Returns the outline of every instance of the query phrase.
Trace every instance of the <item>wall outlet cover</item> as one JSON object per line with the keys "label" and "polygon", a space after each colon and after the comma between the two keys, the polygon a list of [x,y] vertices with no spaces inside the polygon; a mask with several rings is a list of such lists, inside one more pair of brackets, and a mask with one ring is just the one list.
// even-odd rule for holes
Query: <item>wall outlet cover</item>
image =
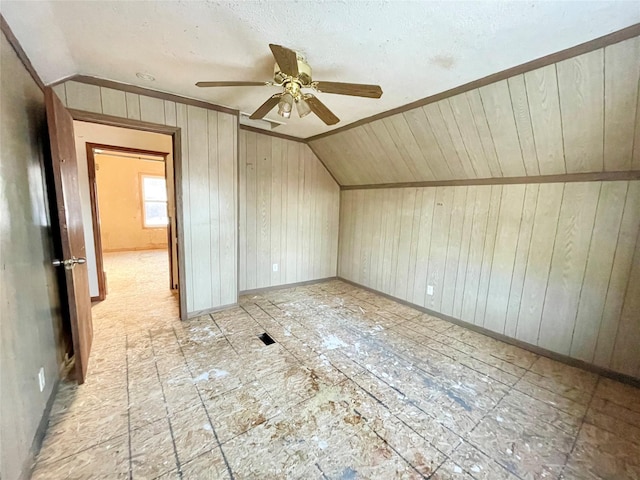
{"label": "wall outlet cover", "polygon": [[274,264],[273,265],[273,272],[277,272],[278,270],[278,264],[276,263]]}
{"label": "wall outlet cover", "polygon": [[428,285],[427,288],[427,294],[429,295],[433,295],[434,293],[434,289],[432,285]]}

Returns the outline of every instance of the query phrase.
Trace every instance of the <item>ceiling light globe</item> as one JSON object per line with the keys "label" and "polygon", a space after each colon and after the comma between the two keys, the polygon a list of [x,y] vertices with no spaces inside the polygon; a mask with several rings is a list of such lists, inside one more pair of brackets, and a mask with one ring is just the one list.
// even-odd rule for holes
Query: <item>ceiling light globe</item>
{"label": "ceiling light globe", "polygon": [[301,97],[296,102],[297,111],[300,118],[304,118],[306,116],[310,113],[311,113],[311,109],[305,99]]}
{"label": "ceiling light globe", "polygon": [[294,100],[292,94],[286,93],[282,95],[278,104],[278,114],[285,118],[290,118],[291,113],[293,106],[293,102]]}

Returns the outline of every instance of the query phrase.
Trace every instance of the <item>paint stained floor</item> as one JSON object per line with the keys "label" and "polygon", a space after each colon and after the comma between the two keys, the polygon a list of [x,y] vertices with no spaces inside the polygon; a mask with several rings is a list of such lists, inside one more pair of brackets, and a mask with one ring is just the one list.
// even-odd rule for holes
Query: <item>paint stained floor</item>
{"label": "paint stained floor", "polygon": [[[33,478],[250,479],[289,478],[312,479],[406,478],[459,479],[640,479],[640,390],[527,352],[446,322],[339,281],[242,297],[241,306],[183,323],[177,319],[177,302],[168,289],[166,252],[115,253],[105,256],[110,291],[108,299],[93,308],[95,335],[87,382],[83,386],[61,385]],[[267,346],[257,336],[266,332],[277,342]]]}

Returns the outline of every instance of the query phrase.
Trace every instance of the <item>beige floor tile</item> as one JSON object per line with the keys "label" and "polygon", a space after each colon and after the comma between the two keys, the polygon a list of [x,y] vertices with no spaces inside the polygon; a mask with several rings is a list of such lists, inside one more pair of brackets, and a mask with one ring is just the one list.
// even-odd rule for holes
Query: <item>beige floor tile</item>
{"label": "beige floor tile", "polygon": [[585,423],[581,430],[574,450],[569,458],[562,478],[571,479],[635,479],[640,478],[640,445],[624,440],[614,434]]}
{"label": "beige floor tile", "polygon": [[466,472],[461,466],[456,464],[451,460],[447,460],[438,469],[431,478],[431,480],[474,480],[476,479]]}
{"label": "beige floor tile", "polygon": [[87,449],[58,461],[46,462],[38,462],[32,474],[31,480],[55,480],[59,479],[84,480],[91,478],[102,479],[125,479],[129,477],[128,439],[126,434]]}
{"label": "beige floor tile", "polygon": [[126,411],[100,409],[90,412],[84,412],[71,415],[62,414],[57,417],[49,424],[38,459],[39,462],[49,462],[56,461],[84,450],[111,439],[128,433],[128,416]]}
{"label": "beige floor tile", "polygon": [[131,432],[131,456],[132,470],[134,478],[151,479],[177,468],[176,460],[169,422],[165,419],[161,419]]}
{"label": "beige floor tile", "polygon": [[219,441],[223,443],[234,437],[247,431],[281,412],[277,407],[269,394],[257,381],[253,383],[211,398],[204,398],[204,404],[214,425]]}
{"label": "beige floor tile", "polygon": [[170,416],[173,436],[179,460],[181,464],[187,462],[202,453],[210,450],[218,444],[213,429],[206,411],[202,405],[198,405],[188,409],[177,412]]}
{"label": "beige floor tile", "polygon": [[452,461],[475,479],[480,480],[516,480],[519,478],[508,471],[501,465],[478,449],[464,441],[451,456]]}
{"label": "beige floor tile", "polygon": [[605,378],[601,378],[596,389],[594,396],[601,399],[606,400],[617,405],[623,406],[624,408],[636,413],[640,414],[640,389],[630,385],[626,385],[610,379]]}
{"label": "beige floor tile", "polygon": [[211,450],[204,453],[181,465],[182,480],[223,480],[231,478],[220,449],[216,447]]}
{"label": "beige floor tile", "polygon": [[468,436],[468,441],[492,458],[509,471],[522,478],[541,478],[545,477],[556,478],[560,473],[573,444],[575,437],[567,434],[558,428],[539,419],[529,411],[522,412],[505,403],[500,403]]}

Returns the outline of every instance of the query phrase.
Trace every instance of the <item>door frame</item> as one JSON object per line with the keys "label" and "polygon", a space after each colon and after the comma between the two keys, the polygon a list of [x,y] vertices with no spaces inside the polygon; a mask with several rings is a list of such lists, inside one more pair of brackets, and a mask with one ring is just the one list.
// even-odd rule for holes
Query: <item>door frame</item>
{"label": "door frame", "polygon": [[[90,199],[91,206],[94,243],[97,275],[98,279],[98,296],[90,298],[93,301],[103,301],[106,297],[106,284],[104,274],[104,266],[101,236],[101,228],[97,187],[95,157],[95,149],[97,149],[143,155],[150,155],[163,158],[165,169],[165,180],[167,176],[167,158],[170,152],[164,152],[141,149],[96,143],[94,142],[85,142],[87,159]],[[169,238],[169,256],[172,257],[171,252],[171,238]],[[174,197],[173,202],[175,208],[175,185],[173,186]],[[170,224],[167,231],[171,231]],[[176,212],[169,212],[173,215]]]}
{"label": "door frame", "polygon": [[96,113],[73,109],[67,109],[74,120],[105,125],[164,134],[172,136],[174,183],[176,225],[176,236],[177,240],[179,316],[182,321],[188,320],[186,302],[186,282],[184,240],[184,218],[182,176],[182,165],[181,129],[176,127]]}

